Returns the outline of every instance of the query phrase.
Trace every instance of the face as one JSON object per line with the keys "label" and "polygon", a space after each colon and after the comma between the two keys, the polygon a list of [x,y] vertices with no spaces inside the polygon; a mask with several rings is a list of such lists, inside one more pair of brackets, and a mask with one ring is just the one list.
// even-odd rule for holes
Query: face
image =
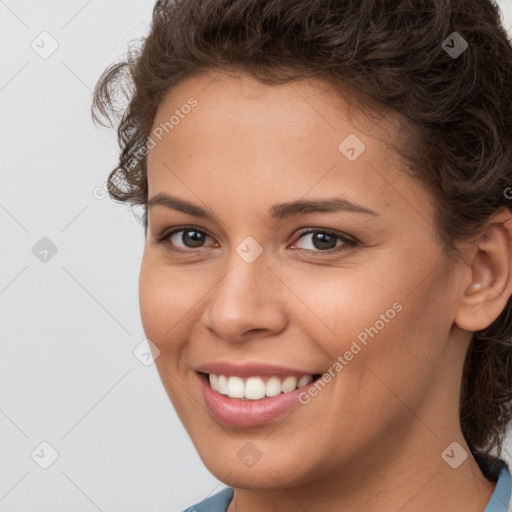
{"label": "face", "polygon": [[[353,467],[353,475],[365,465],[379,464],[410,437],[416,446],[432,446],[432,431],[441,436],[447,424],[439,424],[439,406],[456,407],[459,353],[451,349],[458,271],[446,262],[433,228],[434,207],[427,191],[400,169],[401,162],[384,140],[385,129],[361,115],[356,127],[349,118],[344,100],[318,81],[300,82],[275,86],[262,84],[248,76],[216,73],[187,79],[167,94],[157,111],[148,161],[149,200],[147,237],[140,276],[140,307],[145,334],[161,351],[155,363],[170,398],[205,465],[222,481],[234,487],[274,489],[280,486],[305,485]],[[441,442],[436,457],[448,443]]]}

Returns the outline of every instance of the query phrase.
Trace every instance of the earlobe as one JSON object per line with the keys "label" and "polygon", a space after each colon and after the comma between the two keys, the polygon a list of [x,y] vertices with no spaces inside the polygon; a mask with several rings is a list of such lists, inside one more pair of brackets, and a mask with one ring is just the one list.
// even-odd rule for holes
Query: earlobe
{"label": "earlobe", "polygon": [[454,319],[457,326],[465,330],[473,332],[484,329],[494,322],[505,308],[507,301],[512,294],[512,213],[505,209],[491,219],[479,238],[472,243],[474,249],[474,255],[471,261],[471,268],[470,279],[464,283],[463,293]]}

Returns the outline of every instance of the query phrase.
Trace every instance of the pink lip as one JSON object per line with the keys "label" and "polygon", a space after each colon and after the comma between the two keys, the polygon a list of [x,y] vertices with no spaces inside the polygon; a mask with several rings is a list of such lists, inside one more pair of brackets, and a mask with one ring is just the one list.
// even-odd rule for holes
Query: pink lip
{"label": "pink lip", "polygon": [[300,377],[304,375],[313,375],[322,372],[312,372],[308,370],[293,369],[280,366],[257,363],[235,364],[227,362],[219,361],[198,366],[194,369],[198,372],[220,375],[245,377],[254,376],[274,375],[285,376],[293,376]]}
{"label": "pink lip", "polygon": [[207,406],[215,418],[220,422],[226,425],[231,426],[248,427],[262,425],[278,418],[295,407],[300,403],[298,399],[300,394],[307,390],[308,385],[288,393],[282,393],[274,397],[266,397],[259,400],[246,400],[230,398],[217,392],[212,389],[207,381],[208,377],[203,374],[197,374],[200,384],[202,393]]}

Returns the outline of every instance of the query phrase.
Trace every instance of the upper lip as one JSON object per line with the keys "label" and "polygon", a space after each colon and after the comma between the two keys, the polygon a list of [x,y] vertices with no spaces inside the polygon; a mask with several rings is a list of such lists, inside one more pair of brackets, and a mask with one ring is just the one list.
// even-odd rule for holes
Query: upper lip
{"label": "upper lip", "polygon": [[320,373],[302,369],[292,368],[272,364],[253,362],[243,363],[236,363],[225,361],[218,361],[200,365],[194,368],[197,372],[220,375],[245,377],[263,375],[297,376],[298,377],[306,375],[314,375]]}

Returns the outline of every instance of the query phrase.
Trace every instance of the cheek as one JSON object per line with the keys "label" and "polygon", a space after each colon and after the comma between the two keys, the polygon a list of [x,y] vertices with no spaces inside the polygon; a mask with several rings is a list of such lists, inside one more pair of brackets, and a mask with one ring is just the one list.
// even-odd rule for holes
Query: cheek
{"label": "cheek", "polygon": [[[447,293],[449,284],[446,276],[440,271],[430,276],[421,286],[416,286],[428,272],[421,268],[398,264],[391,260],[388,266],[380,264],[380,268],[355,269],[343,269],[332,273],[321,271],[293,280],[291,275],[282,278],[294,283],[294,292],[299,299],[295,313],[290,309],[291,321],[307,330],[307,337],[314,341],[332,364],[341,356],[345,356],[355,385],[368,367],[388,381],[399,383],[404,380],[427,375],[438,364],[448,338],[452,322],[449,300]],[[309,307],[305,311],[304,304]]]}
{"label": "cheek", "polygon": [[320,268],[315,271],[297,273],[297,274],[281,272],[281,279],[290,284],[293,292],[287,303],[292,306],[287,309],[291,322],[308,330],[309,339],[320,343],[331,357],[337,357],[341,351],[348,350],[352,339],[364,339],[370,337],[367,331],[377,324],[377,330],[382,332],[389,331],[389,326],[400,321],[404,292],[400,282],[388,274],[382,274],[373,269],[343,268]]}
{"label": "cheek", "polygon": [[[407,294],[394,289],[392,293],[379,292],[363,317],[360,312],[357,323],[351,322],[351,338],[362,348],[351,363],[349,385],[353,394],[359,397],[359,403],[361,407],[376,411],[383,417],[393,415],[387,408],[393,406],[397,415],[402,413],[403,405],[396,395],[415,411],[419,409],[426,395],[432,391],[438,371],[443,368],[450,334],[451,320],[449,304],[444,299],[444,286],[442,280],[438,280]],[[356,309],[351,309],[352,314],[357,315]]]}
{"label": "cheek", "polygon": [[189,273],[174,269],[157,261],[155,257],[145,252],[142,263],[139,278],[139,301],[142,324],[147,337],[161,347],[169,347],[170,343],[182,339],[179,334],[190,321],[194,307],[202,296],[198,279],[191,279]]}

